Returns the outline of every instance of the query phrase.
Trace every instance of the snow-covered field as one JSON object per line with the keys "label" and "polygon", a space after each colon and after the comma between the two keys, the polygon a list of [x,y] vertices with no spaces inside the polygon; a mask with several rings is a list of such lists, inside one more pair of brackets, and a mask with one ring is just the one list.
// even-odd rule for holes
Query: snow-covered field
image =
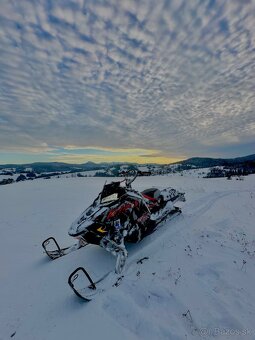
{"label": "snow-covered field", "polygon": [[145,256],[149,258],[140,265],[127,265],[124,279],[118,287],[112,287],[94,300],[87,304],[76,297],[67,284],[68,275],[80,265],[93,272],[103,272],[114,266],[114,258],[98,247],[90,246],[51,262],[43,253],[41,242],[50,235],[54,235],[62,246],[74,243],[67,233],[70,224],[93,200],[102,187],[106,178],[79,178],[27,181],[0,187],[0,259],[1,263],[0,278],[0,339],[30,340],[71,339],[198,339],[202,338],[233,339],[255,339],[255,175],[250,175],[243,181],[221,179],[205,179],[187,175],[183,176],[177,175],[138,178],[132,185],[140,190],[153,186],[165,187],[171,186],[186,193],[187,200],[183,207],[183,214],[164,224],[160,230],[145,239],[138,245],[130,247],[129,264]]}

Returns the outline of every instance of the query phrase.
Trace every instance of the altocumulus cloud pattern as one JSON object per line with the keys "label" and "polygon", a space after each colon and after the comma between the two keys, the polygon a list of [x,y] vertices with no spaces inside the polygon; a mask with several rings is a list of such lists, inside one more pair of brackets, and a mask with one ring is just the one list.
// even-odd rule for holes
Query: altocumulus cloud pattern
{"label": "altocumulus cloud pattern", "polygon": [[49,152],[72,145],[73,149],[89,146],[98,147],[158,150],[150,155],[156,161],[157,156],[173,157],[195,155],[234,155],[240,153],[251,153],[254,146],[255,117],[255,0],[248,0],[181,0],[122,0],[14,0],[10,1],[0,0],[0,151]]}

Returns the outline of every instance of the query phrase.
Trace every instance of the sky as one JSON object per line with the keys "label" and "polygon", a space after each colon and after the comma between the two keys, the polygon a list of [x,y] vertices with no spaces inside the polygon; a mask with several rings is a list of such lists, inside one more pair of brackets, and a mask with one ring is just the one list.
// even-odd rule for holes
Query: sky
{"label": "sky", "polygon": [[195,156],[231,158],[255,153],[255,0],[30,0],[0,0],[0,164],[11,163],[27,163],[37,161],[57,161],[73,163],[125,161],[143,163],[168,163]]}

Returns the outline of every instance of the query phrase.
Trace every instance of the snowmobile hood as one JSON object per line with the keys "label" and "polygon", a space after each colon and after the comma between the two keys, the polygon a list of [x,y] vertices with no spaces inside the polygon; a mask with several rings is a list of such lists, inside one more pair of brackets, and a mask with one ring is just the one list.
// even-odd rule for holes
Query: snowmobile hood
{"label": "snowmobile hood", "polygon": [[105,212],[109,208],[100,206],[95,207],[91,206],[83,212],[71,225],[69,229],[68,234],[71,236],[75,236],[85,231],[88,227],[92,225],[97,217]]}

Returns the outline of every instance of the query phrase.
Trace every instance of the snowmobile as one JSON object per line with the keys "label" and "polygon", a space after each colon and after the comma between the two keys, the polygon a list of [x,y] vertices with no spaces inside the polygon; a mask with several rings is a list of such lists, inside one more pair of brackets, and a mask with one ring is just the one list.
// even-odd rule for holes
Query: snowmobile
{"label": "snowmobile", "polygon": [[[185,201],[184,193],[179,192],[172,188],[168,188],[161,190],[157,188],[150,188],[143,191],[141,193],[133,189],[131,185],[139,174],[136,170],[130,177],[130,171],[122,181],[115,181],[104,185],[103,189],[94,201],[71,225],[68,234],[79,241],[72,246],[61,249],[56,240],[52,237],[45,240],[42,245],[47,255],[52,259],[58,258],[89,244],[98,245],[105,249],[116,257],[115,273],[120,274],[124,267],[128,254],[125,245],[127,242],[134,243],[140,242],[143,238],[155,231],[160,223],[172,216],[176,215],[181,213],[181,209],[173,205],[178,201]],[[79,271],[82,271],[90,282],[90,287],[95,290],[95,284],[90,277],[84,268],[78,267],[70,276],[68,282],[71,287],[77,295],[82,297],[75,288],[73,282],[77,277]],[[52,243],[54,248],[51,251],[49,248]]]}

